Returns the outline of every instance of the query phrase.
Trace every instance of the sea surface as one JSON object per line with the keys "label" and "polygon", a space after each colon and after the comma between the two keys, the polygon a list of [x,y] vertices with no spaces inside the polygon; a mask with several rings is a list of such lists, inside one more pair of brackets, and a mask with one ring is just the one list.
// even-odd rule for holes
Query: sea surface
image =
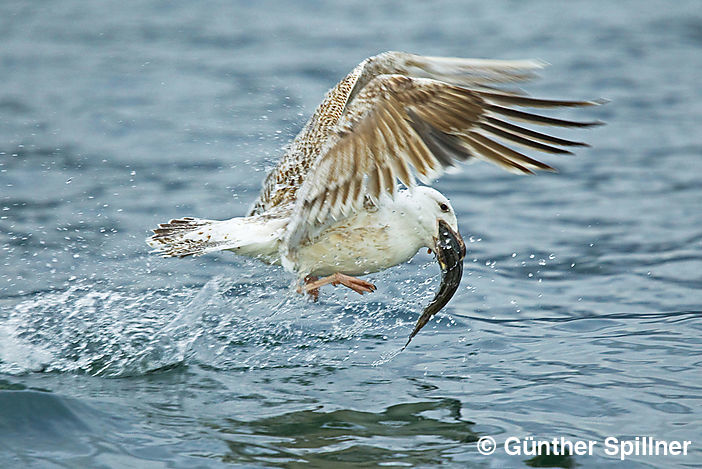
{"label": "sea surface", "polygon": [[[702,466],[702,13],[698,1],[283,2],[7,0],[0,5],[0,468],[440,467],[689,468]],[[369,277],[379,290],[363,297],[341,288],[325,287],[317,304],[294,293],[287,272],[227,253],[187,259],[160,259],[143,242],[155,225],[181,215],[224,219],[244,214],[256,196],[263,178],[329,88],[364,58],[386,50],[450,56],[541,59],[553,64],[523,89],[542,98],[609,99],[608,105],[555,115],[604,120],[608,125],[579,132],[555,130],[557,135],[590,142],[574,156],[544,157],[561,172],[522,178],[481,162],[438,180],[435,186],[452,200],[468,249],[463,282],[451,303],[399,354],[418,316],[437,290],[440,272],[432,256],[422,252],[409,263]],[[509,437],[598,441],[594,455],[508,455],[502,445]],[[603,442],[608,435],[626,441],[645,436],[693,443],[687,456],[606,455]],[[493,455],[480,455],[476,441],[490,435],[499,446]]]}

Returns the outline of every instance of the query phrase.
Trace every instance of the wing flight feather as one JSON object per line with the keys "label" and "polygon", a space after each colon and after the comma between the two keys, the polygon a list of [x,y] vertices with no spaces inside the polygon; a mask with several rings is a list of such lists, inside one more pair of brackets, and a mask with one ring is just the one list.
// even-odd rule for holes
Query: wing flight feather
{"label": "wing flight feather", "polygon": [[[447,168],[470,158],[485,159],[516,173],[530,174],[535,170],[555,171],[552,167],[501,143],[500,139],[534,150],[549,153],[571,153],[559,146],[584,146],[584,143],[554,137],[502,120],[507,119],[534,125],[580,128],[602,124],[597,121],[572,121],[519,110],[512,107],[550,108],[579,107],[601,104],[601,101],[577,101],[547,100],[462,86],[471,80],[459,80],[462,64],[434,58],[431,66],[411,66],[414,76],[395,74],[379,74],[356,92],[326,140],[297,194],[293,216],[286,238],[288,250],[293,250],[302,242],[312,237],[323,227],[355,212],[363,205],[366,195],[374,204],[383,195],[394,196],[398,180],[407,186],[415,185],[415,177],[428,184]],[[523,79],[526,75],[515,66],[514,73],[508,79]],[[424,74],[446,78],[451,82],[418,76]]]}
{"label": "wing flight feather", "polygon": [[[494,60],[423,56],[401,52],[390,51],[366,59],[328,92],[307,123],[286,150],[282,158],[266,177],[262,190],[250,211],[250,215],[264,213],[274,208],[294,204],[302,183],[314,165],[330,137],[339,130],[338,126],[346,111],[368,84],[378,76],[395,74],[408,77],[432,79],[473,89],[490,90],[502,84],[519,82],[533,77],[535,71],[545,66],[544,62],[532,60]],[[426,176],[426,171],[422,171],[422,176]],[[385,138],[385,129],[381,129]],[[394,115],[397,124],[398,116]]]}

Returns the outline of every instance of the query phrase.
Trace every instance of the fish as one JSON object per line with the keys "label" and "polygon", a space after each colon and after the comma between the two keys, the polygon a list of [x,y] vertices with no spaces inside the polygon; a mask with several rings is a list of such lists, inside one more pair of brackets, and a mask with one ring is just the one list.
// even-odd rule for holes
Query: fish
{"label": "fish", "polygon": [[463,271],[463,261],[466,255],[466,246],[460,234],[452,229],[446,222],[440,220],[435,254],[441,270],[441,281],[439,289],[433,299],[424,309],[407,341],[402,350],[406,349],[412,340],[417,334],[429,321],[438,312],[451,300],[458,288],[462,279]]}

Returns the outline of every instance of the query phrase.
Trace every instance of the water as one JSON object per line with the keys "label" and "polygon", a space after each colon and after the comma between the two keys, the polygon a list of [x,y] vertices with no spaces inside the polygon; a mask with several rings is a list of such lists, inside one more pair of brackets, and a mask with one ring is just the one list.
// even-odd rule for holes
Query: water
{"label": "water", "polygon": [[[702,13],[697,2],[487,2],[308,4],[271,3],[10,1],[0,5],[0,262],[0,467],[355,467],[388,466],[505,467],[699,467],[702,463],[701,407],[702,255],[702,87]],[[588,141],[595,146],[572,157],[546,159],[561,171],[526,179],[480,163],[442,179],[436,186],[451,198],[469,249],[463,283],[452,302],[398,355],[417,317],[436,289],[439,271],[429,255],[419,254],[411,263],[371,276],[379,291],[363,297],[327,287],[316,305],[290,292],[291,278],[282,271],[228,254],[169,261],[150,256],[143,240],[156,223],[184,215],[224,218],[242,214],[255,197],[262,178],[328,88],[365,57],[385,50],[403,50],[432,55],[544,59],[554,64],[527,89],[535,96],[612,99],[610,104],[583,114],[609,122],[603,129],[558,134]],[[475,441],[489,434],[502,444],[509,436],[600,440],[594,456],[543,457],[478,454]],[[630,457],[623,463],[601,451],[605,436],[694,441],[686,457]]]}

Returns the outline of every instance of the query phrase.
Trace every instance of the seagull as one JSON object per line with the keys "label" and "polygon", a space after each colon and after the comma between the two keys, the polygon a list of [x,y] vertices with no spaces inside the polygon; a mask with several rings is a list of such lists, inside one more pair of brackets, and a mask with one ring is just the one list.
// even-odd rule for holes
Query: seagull
{"label": "seagull", "polygon": [[531,174],[537,170],[556,171],[552,167],[515,150],[514,146],[551,154],[570,154],[564,147],[581,147],[587,144],[551,136],[513,123],[579,128],[599,125],[599,121],[579,122],[530,113],[516,108],[559,108],[598,105],[603,101],[569,101],[532,98],[504,86],[532,78],[545,63],[533,60],[494,60],[422,56],[400,52],[387,52],[365,59],[330,91],[265,179],[262,190],[246,216],[220,221],[190,217],[175,219],[156,228],[146,242],[164,257],[195,256],[225,250],[283,267],[296,275],[297,292],[309,294],[316,300],[323,285],[342,285],[361,294],[377,290],[374,284],[358,277],[381,271],[410,260],[422,247],[434,252],[451,285],[434,300],[423,316],[431,316],[449,300],[460,281],[465,245],[459,233],[456,214],[448,199],[430,184],[449,168],[471,160],[486,160],[514,173]]}

